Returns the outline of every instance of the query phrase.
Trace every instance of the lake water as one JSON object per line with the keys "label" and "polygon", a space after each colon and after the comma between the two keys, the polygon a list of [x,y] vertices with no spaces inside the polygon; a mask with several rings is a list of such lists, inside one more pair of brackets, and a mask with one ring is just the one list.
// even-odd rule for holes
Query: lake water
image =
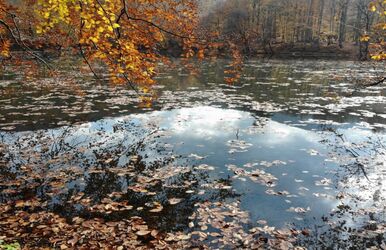
{"label": "lake water", "polygon": [[[178,66],[173,68],[161,67],[155,88],[156,99],[151,107],[143,107],[133,90],[97,82],[74,74],[79,84],[68,85],[55,83],[46,78],[24,82],[15,74],[4,75],[0,83],[0,167],[0,203],[7,204],[23,201],[37,202],[40,209],[54,212],[69,219],[79,216],[86,218],[100,217],[110,221],[117,221],[136,216],[142,217],[150,227],[167,232],[175,231],[225,233],[220,230],[214,217],[221,215],[243,238],[251,228],[264,227],[299,229],[312,232],[312,237],[299,238],[298,243],[309,248],[338,246],[342,248],[380,246],[386,237],[386,89],[384,85],[368,88],[360,88],[355,84],[384,73],[385,65],[340,61],[274,61],[247,61],[239,82],[229,86],[223,82],[223,68],[228,66],[228,61],[201,62],[193,72]],[[227,242],[205,237],[206,244],[216,247]],[[105,205],[116,201],[117,210]]]}

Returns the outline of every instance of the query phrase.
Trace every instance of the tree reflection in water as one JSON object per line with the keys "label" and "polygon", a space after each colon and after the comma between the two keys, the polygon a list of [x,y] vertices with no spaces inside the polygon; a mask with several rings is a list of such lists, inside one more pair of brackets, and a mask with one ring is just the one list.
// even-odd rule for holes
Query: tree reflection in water
{"label": "tree reflection in water", "polygon": [[[180,230],[186,228],[189,222],[188,217],[194,212],[194,204],[207,200],[218,201],[237,196],[232,190],[213,190],[202,195],[198,195],[202,184],[209,182],[209,176],[205,171],[195,170],[191,160],[174,154],[173,150],[167,149],[158,138],[166,136],[164,131],[152,128],[141,128],[130,123],[119,123],[112,126],[102,124],[94,125],[98,128],[87,128],[67,127],[50,131],[41,130],[31,134],[3,133],[1,143],[1,180],[2,178],[0,201],[4,204],[19,204],[28,211],[49,210],[71,219],[77,216],[85,218],[103,218],[109,221],[117,221],[135,216],[141,216],[152,226],[161,230]],[[167,201],[176,197],[182,201],[173,206]],[[163,209],[158,212],[149,212],[159,204]],[[33,206],[28,205],[32,202]]]}
{"label": "tree reflection in water", "polygon": [[[24,243],[34,242],[35,246],[51,245],[55,242],[73,242],[71,238],[56,238],[43,230],[48,223],[37,224],[35,217],[50,218],[50,228],[64,223],[61,219],[49,217],[59,215],[71,224],[66,224],[70,231],[96,224],[99,229],[107,225],[120,228],[118,232],[135,232],[128,237],[136,242],[119,242],[130,246],[145,244],[155,240],[170,242],[184,242],[178,247],[200,246],[204,243],[214,247],[221,245],[237,248],[292,246],[297,245],[320,247],[331,247],[338,242],[341,246],[354,247],[381,245],[385,235],[384,178],[380,176],[385,156],[382,135],[372,149],[367,142],[350,142],[352,138],[342,140],[342,132],[331,126],[318,124],[321,134],[285,125],[245,112],[203,107],[116,118],[58,129],[15,133],[9,132],[1,134],[0,161],[0,197],[3,226],[0,233],[12,239],[23,241],[12,229],[13,219],[28,218],[30,222],[25,225],[18,220],[18,229],[28,236]],[[358,140],[364,140],[369,134],[362,134],[361,130],[343,129],[345,135],[358,135]],[[289,218],[301,220],[279,230],[269,226],[273,220],[279,229]],[[362,195],[373,195],[374,203]],[[37,236],[32,233],[41,228],[43,232]],[[40,237],[46,242],[32,240]],[[257,220],[264,225],[256,224],[253,220]]]}

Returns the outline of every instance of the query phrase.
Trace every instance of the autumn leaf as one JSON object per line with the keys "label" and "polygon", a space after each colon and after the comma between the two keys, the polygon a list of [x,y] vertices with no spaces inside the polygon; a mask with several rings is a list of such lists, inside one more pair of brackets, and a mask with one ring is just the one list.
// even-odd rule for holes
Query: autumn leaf
{"label": "autumn leaf", "polygon": [[173,198],[169,199],[169,204],[174,205],[179,203],[183,200],[182,199],[176,198]]}

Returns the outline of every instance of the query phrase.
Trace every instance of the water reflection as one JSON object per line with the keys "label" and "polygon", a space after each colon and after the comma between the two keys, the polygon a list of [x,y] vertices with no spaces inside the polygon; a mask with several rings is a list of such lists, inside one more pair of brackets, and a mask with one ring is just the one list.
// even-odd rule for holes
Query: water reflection
{"label": "water reflection", "polygon": [[[3,203],[36,196],[42,202],[47,201],[48,208],[71,217],[81,214],[100,214],[100,205],[106,197],[119,204],[123,211],[126,205],[134,206],[125,212],[113,210],[104,215],[108,218],[117,219],[140,214],[156,223],[160,223],[166,228],[174,228],[181,224],[186,226],[195,204],[205,200],[222,200],[240,196],[241,207],[249,212],[252,221],[264,219],[274,226],[315,223],[314,219],[328,213],[338,202],[333,197],[339,192],[333,186],[338,164],[325,161],[328,157],[328,148],[319,142],[323,137],[315,133],[275,122],[263,117],[257,117],[245,112],[208,107],[197,107],[150,113],[103,120],[72,127],[64,127],[59,129],[17,133],[2,133],[2,153],[3,157],[1,199]],[[158,202],[165,207],[159,215],[148,211]],[[174,196],[183,200],[177,207],[167,205],[167,201]]]}
{"label": "water reflection", "polygon": [[[358,77],[365,73],[363,68],[350,63],[328,62],[328,66],[318,62],[305,67],[303,62],[251,62],[247,64],[241,83],[231,86],[222,83],[222,68],[226,63],[211,64],[204,62],[199,75],[186,74],[182,68],[170,69],[160,75],[157,90],[159,98],[151,111],[136,107],[137,99],[129,90],[117,88],[113,92],[108,84],[91,87],[91,82],[85,83],[85,95],[77,95],[65,86],[57,86],[37,91],[33,86],[22,86],[15,82],[0,87],[4,94],[0,98],[4,108],[0,110],[0,203],[28,211],[52,211],[67,218],[102,218],[108,221],[120,221],[136,216],[143,217],[151,227],[159,230],[212,231],[197,222],[201,212],[210,210],[207,202],[221,202],[223,208],[240,211],[242,221],[247,217],[245,228],[253,227],[257,221],[267,221],[268,225],[277,227],[316,228],[315,238],[303,239],[306,245],[318,244],[323,247],[333,246],[338,241],[342,248],[368,246],[383,240],[386,230],[385,220],[386,182],[385,88],[381,87],[352,91],[350,85],[344,81],[349,66]],[[23,89],[29,97],[11,92],[8,88]]]}
{"label": "water reflection", "polygon": [[[194,74],[177,65],[173,68],[160,66],[160,74],[157,78],[156,94],[158,98],[151,109],[157,110],[210,105],[227,108],[243,110],[265,116],[280,115],[289,116],[295,125],[307,118],[343,123],[365,122],[384,129],[385,119],[385,87],[381,86],[367,89],[357,89],[354,83],[381,74],[384,70],[384,65],[380,64],[374,71],[374,65],[343,61],[250,61],[246,62],[240,82],[231,86],[223,83],[223,70],[230,62],[219,60],[215,63],[206,61],[197,64],[198,73]],[[89,78],[77,79],[82,84],[47,84],[47,79],[36,79],[32,82],[22,82],[16,77],[12,80],[7,79],[4,85],[0,80],[0,103],[3,107],[0,111],[0,128],[4,130],[36,130],[99,120],[105,117],[116,117],[129,114],[147,112],[138,105],[139,100],[134,91],[121,87],[93,81]]]}

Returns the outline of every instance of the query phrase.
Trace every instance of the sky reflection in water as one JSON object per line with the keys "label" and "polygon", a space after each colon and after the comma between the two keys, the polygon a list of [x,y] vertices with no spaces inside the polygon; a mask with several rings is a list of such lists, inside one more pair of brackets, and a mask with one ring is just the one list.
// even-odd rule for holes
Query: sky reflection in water
{"label": "sky reflection in water", "polygon": [[[321,143],[322,136],[314,132],[276,122],[264,117],[255,117],[246,112],[229,109],[223,109],[204,106],[192,108],[183,108],[170,111],[159,111],[116,118],[106,119],[73,127],[71,133],[65,136],[65,142],[79,149],[85,147],[91,142],[102,151],[106,148],[113,147],[121,141],[128,146],[141,139],[140,135],[144,134],[144,130],[159,130],[164,132],[157,140],[158,145],[166,146],[168,153],[178,156],[182,156],[175,164],[182,164],[183,159],[189,159],[192,166],[198,166],[202,164],[213,166],[215,170],[209,171],[209,183],[221,180],[229,180],[235,192],[240,195],[237,199],[241,199],[241,208],[248,211],[252,222],[259,220],[267,220],[270,225],[281,227],[287,224],[307,225],[319,220],[321,216],[327,213],[336,206],[337,202],[333,197],[339,192],[334,187],[334,180],[338,165],[330,161],[326,161],[328,152],[327,146]],[[252,181],[245,175],[236,174],[230,166],[249,171],[259,169],[276,177],[277,181],[266,185]],[[158,152],[148,144],[144,154],[149,156],[147,161],[158,158]],[[57,137],[63,133],[63,128],[44,131],[46,135]],[[129,162],[127,156],[122,155],[116,164],[123,167]],[[96,148],[94,147],[84,152],[83,157],[91,157]],[[116,125],[123,126],[130,126],[131,130],[115,130]],[[305,208],[305,213],[291,211],[291,208]],[[327,179],[332,181],[326,185],[317,185],[317,183]],[[324,194],[328,198],[320,198],[320,194]],[[18,138],[17,134],[12,134],[12,138]],[[278,196],[272,192],[282,192]],[[64,163],[60,168],[67,168]]]}
{"label": "sky reflection in water", "polygon": [[[188,218],[195,209],[194,204],[208,200],[241,201],[241,209],[248,211],[252,224],[259,220],[267,220],[269,225],[279,227],[289,224],[308,226],[321,223],[321,216],[327,216],[332,210],[339,211],[342,204],[350,206],[349,213],[351,225],[360,224],[367,220],[350,214],[351,209],[372,208],[379,221],[385,221],[386,179],[385,88],[379,87],[364,89],[351,93],[350,84],[344,81],[347,68],[351,68],[353,74],[360,76],[367,74],[363,68],[346,62],[316,62],[307,66],[302,62],[252,62],[247,63],[240,82],[235,87],[219,83],[223,79],[221,75],[223,65],[203,65],[203,71],[197,76],[185,75],[181,69],[160,74],[158,89],[159,98],[152,109],[161,111],[142,110],[134,105],[136,99],[131,91],[119,89],[111,91],[110,87],[102,86],[95,88],[86,85],[85,96],[78,96],[67,90],[48,94],[44,91],[30,90],[30,97],[16,96],[9,90],[0,99],[4,109],[0,111],[1,140],[17,157],[6,164],[17,173],[18,165],[29,158],[19,148],[32,149],[47,158],[41,158],[49,162],[51,151],[58,155],[73,154],[70,163],[65,161],[48,164],[47,172],[78,166],[83,170],[70,181],[50,202],[56,205],[50,208],[70,216],[79,215],[79,211],[66,207],[67,192],[84,192],[93,198],[101,200],[109,194],[118,191],[127,192],[126,199],[135,206],[145,206],[149,202],[160,201],[164,204],[166,198],[178,196],[184,199],[180,207],[166,207],[158,217],[147,213],[139,214],[153,219],[167,228],[178,227],[187,228]],[[118,166],[123,169],[133,164],[135,155],[140,155],[134,168],[136,174],[162,175],[160,169],[171,172],[189,168],[190,173],[181,173],[156,186],[162,192],[153,198],[130,193],[129,186],[134,184],[131,179],[118,173],[104,171]],[[191,186],[177,189],[171,186],[186,182],[195,183]],[[118,220],[133,215],[124,213],[111,216]],[[1,201],[19,198],[1,194]],[[0,174],[5,179],[14,177],[8,171]],[[206,194],[200,194],[200,190],[206,190]],[[81,107],[77,111],[71,107]],[[354,158],[350,153],[357,152]],[[65,143],[58,143],[62,138]]]}

